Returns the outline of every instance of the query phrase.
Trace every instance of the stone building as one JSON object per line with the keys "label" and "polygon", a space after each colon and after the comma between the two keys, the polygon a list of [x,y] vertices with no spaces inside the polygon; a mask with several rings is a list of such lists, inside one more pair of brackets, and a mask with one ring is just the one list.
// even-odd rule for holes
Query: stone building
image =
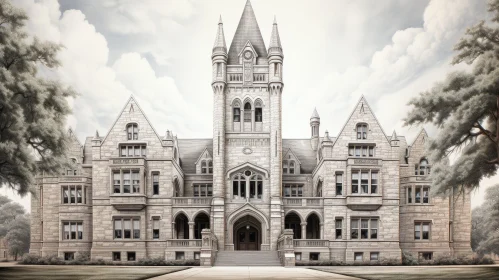
{"label": "stone building", "polygon": [[225,252],[254,250],[275,253],[284,265],[291,265],[297,260],[375,261],[384,258],[401,259],[402,250],[406,250],[421,258],[430,259],[440,255],[471,254],[470,241],[471,215],[469,195],[453,194],[449,199],[430,196],[431,183],[428,178],[432,166],[424,152],[424,142],[428,137],[424,129],[411,145],[395,132],[390,136],[385,133],[364,97],[360,98],[337,137],[330,136],[327,131],[321,136],[319,114],[315,109],[310,119],[310,135],[303,139],[282,139],[283,51],[276,22],[267,48],[262,37],[251,4],[247,1],[231,45],[227,49],[221,19],[212,51],[213,137],[209,139],[180,139],[170,131],[158,135],[135,99],[130,98],[105,136],[87,137],[82,144],[71,131],[72,142],[71,157],[75,167],[55,175],[44,174],[37,178],[36,194],[32,198],[31,253],[72,259],[79,252],[89,253],[92,259],[131,261],[148,257],[160,257],[168,259],[201,259],[202,264],[209,265]]}

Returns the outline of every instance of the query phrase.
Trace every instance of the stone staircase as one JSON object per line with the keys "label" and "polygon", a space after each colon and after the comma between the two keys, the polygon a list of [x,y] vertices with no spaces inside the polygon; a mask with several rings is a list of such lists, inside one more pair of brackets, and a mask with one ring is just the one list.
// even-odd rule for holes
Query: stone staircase
{"label": "stone staircase", "polygon": [[276,251],[219,251],[215,262],[215,266],[282,266],[280,262]]}

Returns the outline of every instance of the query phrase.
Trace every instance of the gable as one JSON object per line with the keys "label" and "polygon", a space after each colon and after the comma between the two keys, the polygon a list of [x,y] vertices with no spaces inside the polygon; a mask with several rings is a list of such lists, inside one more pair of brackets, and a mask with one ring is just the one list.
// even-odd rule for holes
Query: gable
{"label": "gable", "polygon": [[212,157],[208,149],[208,147],[206,147],[200,155],[195,163],[196,165],[200,164],[201,161],[204,160],[212,159]]}
{"label": "gable", "polygon": [[83,159],[83,147],[72,130],[70,127],[67,132],[69,137],[68,150],[68,154],[70,158],[74,158],[76,159],[78,163],[82,163]]}
{"label": "gable", "polygon": [[419,161],[423,158],[428,156],[426,153],[426,144],[428,139],[428,135],[425,129],[422,129],[416,138],[411,145],[409,149],[409,157],[408,161],[411,165],[419,163]]}
{"label": "gable", "polygon": [[[391,149],[391,146],[389,140],[375,115],[364,96],[362,96],[355,107],[333,144],[333,154],[342,155],[348,155],[347,150],[349,144],[356,143],[364,143],[375,144],[377,148],[375,149],[384,149],[387,151]],[[367,139],[357,139],[357,126],[362,124],[367,125]]]}
{"label": "gable", "polygon": [[[162,142],[159,136],[134,98],[130,97],[105,137],[102,141],[101,146],[101,152],[104,157],[119,157],[118,145],[121,143],[143,145],[144,143],[147,147],[147,156],[162,156],[166,152],[162,148]],[[129,140],[127,133],[127,127],[134,124],[137,128],[138,138]]]}

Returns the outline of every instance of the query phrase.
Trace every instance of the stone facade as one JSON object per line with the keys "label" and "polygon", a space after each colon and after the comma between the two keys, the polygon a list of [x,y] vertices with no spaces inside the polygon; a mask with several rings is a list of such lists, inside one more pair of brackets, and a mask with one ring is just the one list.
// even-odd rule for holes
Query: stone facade
{"label": "stone facade", "polygon": [[265,47],[249,0],[245,7],[231,46],[227,50],[223,30],[223,24],[220,19],[212,56],[214,106],[213,111],[213,137],[209,139],[179,139],[169,131],[159,136],[134,98],[130,98],[106,136],[87,137],[83,146],[72,133],[71,154],[75,168],[56,175],[42,174],[37,178],[36,194],[32,196],[31,253],[69,258],[80,252],[89,253],[92,259],[131,261],[148,257],[162,257],[168,259],[200,259],[203,266],[212,264],[218,250],[278,250],[284,265],[294,265],[294,260],[312,260],[367,261],[385,258],[401,259],[402,249],[426,259],[442,255],[469,255],[471,220],[470,195],[454,193],[448,198],[431,197],[429,176],[431,164],[425,157],[424,143],[428,136],[423,129],[410,147],[403,136],[387,136],[364,97],[360,99],[337,137],[330,137],[328,131],[320,138],[320,117],[315,109],[310,121],[311,135],[305,139],[282,139],[283,50],[275,21],[269,47]]}

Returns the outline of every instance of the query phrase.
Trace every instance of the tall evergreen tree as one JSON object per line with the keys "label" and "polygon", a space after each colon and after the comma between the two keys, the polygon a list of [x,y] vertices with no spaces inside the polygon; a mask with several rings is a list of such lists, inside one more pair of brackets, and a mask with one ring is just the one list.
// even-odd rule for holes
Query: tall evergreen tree
{"label": "tall evergreen tree", "polygon": [[27,17],[25,12],[12,6],[7,0],[0,0],[0,186],[7,185],[15,189],[22,195],[26,194],[33,183],[35,174],[42,172],[53,173],[59,173],[68,163],[66,155],[68,139],[65,127],[66,117],[71,111],[67,98],[76,95],[71,89],[63,86],[57,81],[42,78],[38,73],[39,68],[44,68],[50,71],[58,67],[60,63],[56,56],[62,46],[49,42],[43,42],[35,38],[31,41],[24,30]]}
{"label": "tall evergreen tree", "polygon": [[[463,62],[472,65],[472,72],[459,71],[449,74],[445,81],[438,83],[430,90],[423,92],[417,97],[411,100],[409,104],[414,106],[405,119],[405,125],[415,125],[430,122],[441,129],[436,138],[429,142],[428,148],[430,153],[433,166],[432,170],[433,190],[437,193],[443,194],[453,187],[478,187],[480,179],[496,174],[499,164],[499,0],[491,0],[489,4],[489,11],[493,16],[490,23],[483,21],[468,29],[465,35],[455,47],[457,54],[451,63],[456,64]],[[449,166],[448,157],[454,153],[458,156],[455,162]]]}

